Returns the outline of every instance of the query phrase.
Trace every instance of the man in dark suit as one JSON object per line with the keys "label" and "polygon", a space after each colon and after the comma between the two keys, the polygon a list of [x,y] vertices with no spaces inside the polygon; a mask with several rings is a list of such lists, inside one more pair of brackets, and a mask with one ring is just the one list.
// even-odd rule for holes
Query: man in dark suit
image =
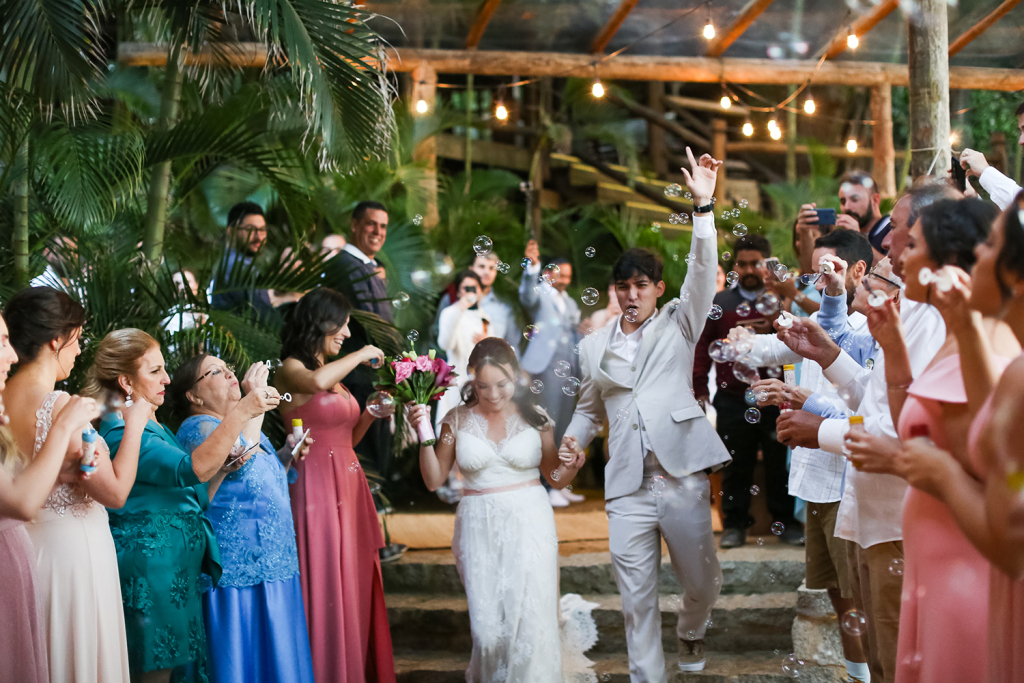
{"label": "man in dark suit", "polygon": [[[219,274],[218,280],[224,282],[232,281],[231,274],[236,267],[241,270],[250,269],[248,278],[256,277],[256,270],[251,268],[253,261],[257,259],[267,242],[267,224],[262,206],[250,201],[244,201],[233,206],[228,213],[228,255],[220,265],[225,271]],[[274,312],[274,303],[271,290],[239,287],[241,279],[236,275],[234,288],[214,293],[211,299],[211,307],[216,310],[228,311],[247,316],[251,315],[264,320]]]}

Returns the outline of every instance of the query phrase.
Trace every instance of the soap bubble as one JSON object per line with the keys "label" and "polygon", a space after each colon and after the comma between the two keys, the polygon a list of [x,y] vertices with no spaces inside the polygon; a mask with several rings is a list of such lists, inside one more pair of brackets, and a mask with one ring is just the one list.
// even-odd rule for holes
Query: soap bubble
{"label": "soap bubble", "polygon": [[407,293],[403,292],[399,292],[394,297],[391,302],[393,307],[399,310],[404,309],[408,305],[410,301],[410,297]]}
{"label": "soap bubble", "polygon": [[854,636],[861,636],[866,632],[867,624],[867,618],[863,613],[855,609],[851,609],[845,613],[840,620],[840,625],[842,630],[849,635]]}
{"label": "soap bubble", "polygon": [[454,435],[449,432],[445,432],[441,437],[441,441],[445,444],[450,445],[455,441]]}
{"label": "soap bubble", "polygon": [[526,269],[531,266],[532,263],[530,259],[524,257],[521,261],[521,268],[525,270]]}
{"label": "soap bubble", "polygon": [[904,568],[904,563],[903,559],[895,558],[890,563],[888,568],[890,573],[894,576],[903,576]]}
{"label": "soap bubble", "polygon": [[653,496],[658,497],[662,496],[668,486],[668,484],[664,476],[656,475],[650,478],[650,480],[647,485],[647,490],[651,492]]}
{"label": "soap bubble", "polygon": [[482,235],[476,238],[473,244],[474,251],[479,255],[487,254],[492,251],[493,243],[491,239],[488,236]]}
{"label": "soap bubble", "polygon": [[560,476],[561,476],[560,472],[557,470],[553,470],[551,473],[551,479],[556,482],[560,480]]}
{"label": "soap bubble", "polygon": [[755,496],[759,494],[760,490],[758,486],[754,485],[750,487],[750,494]]}
{"label": "soap bubble", "polygon": [[719,339],[710,343],[708,349],[708,354],[711,359],[718,363],[726,363],[731,362],[736,359],[737,353],[730,339]]}
{"label": "soap bubble", "polygon": [[554,373],[557,377],[562,378],[568,377],[571,373],[572,369],[570,364],[566,360],[562,360],[557,362],[555,368]]}
{"label": "soap bubble", "polygon": [[759,422],[761,418],[761,414],[757,407],[751,407],[745,411],[744,415],[745,419],[748,423],[755,424]]}
{"label": "soap bubble", "polygon": [[600,292],[595,288],[589,287],[584,289],[581,296],[583,303],[587,305],[592,306],[598,303],[600,296]]}
{"label": "soap bubble", "polygon": [[684,260],[687,265],[693,265],[693,264],[696,260],[696,256],[692,252],[687,254]]}
{"label": "soap bubble", "polygon": [[616,418],[620,420],[624,420],[628,419],[629,415],[628,409],[624,408],[620,408],[616,413]]}
{"label": "soap bubble", "polygon": [[765,292],[756,299],[755,304],[755,308],[760,315],[768,316],[773,314],[779,310],[779,301],[777,296],[770,292]]}
{"label": "soap bubble", "polygon": [[423,218],[421,214],[417,214],[413,217],[412,221],[416,226],[420,226],[423,222]]}
{"label": "soap bubble", "polygon": [[590,246],[585,249],[585,255],[589,258],[593,258],[596,254],[596,250],[594,247]]}
{"label": "soap bubble", "polygon": [[709,319],[714,320],[718,320],[722,317],[723,313],[721,306],[717,304],[713,304],[710,309],[708,315]]}
{"label": "soap bubble", "polygon": [[722,261],[727,261],[731,260],[732,256],[733,255],[729,252],[727,251],[722,253],[721,257],[720,257]]}
{"label": "soap bubble", "polygon": [[414,329],[408,332],[406,336],[410,342],[415,343],[419,338],[419,332]]}
{"label": "soap bubble", "polygon": [[763,389],[757,393],[756,398],[758,402],[763,403],[767,401],[769,397],[768,391]]}
{"label": "soap bubble", "polygon": [[760,376],[757,368],[744,357],[733,363],[732,372],[736,379],[748,384],[752,384],[760,380]]}
{"label": "soap bubble", "polygon": [[804,662],[798,658],[795,654],[789,654],[783,661],[782,666],[782,670],[785,675],[791,678],[799,678],[804,666]]}
{"label": "soap bubble", "polygon": [[740,199],[739,202],[739,208],[744,209],[748,207],[749,203],[747,199]]}
{"label": "soap bubble", "polygon": [[560,273],[560,269],[558,265],[550,264],[543,268],[542,277],[546,282],[553,285],[558,280]]}
{"label": "soap bubble", "polygon": [[637,309],[633,308],[629,308],[623,313],[624,317],[627,321],[632,323],[637,321],[639,315]]}
{"label": "soap bubble", "polygon": [[737,307],[735,312],[741,317],[745,317],[749,316],[752,310],[750,304],[746,302],[741,302]]}
{"label": "soap bubble", "polygon": [[524,328],[523,335],[526,340],[531,341],[537,337],[539,333],[539,328],[535,325],[529,325]]}
{"label": "soap bubble", "polygon": [[766,374],[771,378],[777,378],[781,376],[782,372],[781,367],[777,366],[769,366],[766,371]]}
{"label": "soap bubble", "polygon": [[540,380],[534,380],[531,385],[530,390],[535,394],[539,394],[543,392],[544,386],[543,382]]}
{"label": "soap bubble", "polygon": [[691,193],[688,191],[684,193],[684,199],[692,202],[693,198]]}
{"label": "soap bubble", "polygon": [[656,233],[660,232],[661,226],[661,224],[657,222],[653,222],[650,228],[652,232]]}
{"label": "soap bubble", "polygon": [[775,276],[781,281],[784,282],[788,280],[789,274],[789,268],[784,264],[780,263],[775,266],[774,271]]}
{"label": "soap bubble", "polygon": [[665,196],[670,197],[679,197],[682,192],[682,188],[679,184],[673,183],[665,188],[664,192]]}
{"label": "soap bubble", "polygon": [[565,395],[570,396],[575,396],[578,394],[581,382],[577,377],[566,377],[563,383],[562,390]]}
{"label": "soap bubble", "polygon": [[887,300],[886,295],[880,291],[876,290],[870,293],[868,297],[868,302],[870,306],[877,308],[882,307]]}
{"label": "soap bubble", "polygon": [[781,522],[774,522],[771,526],[771,531],[774,535],[779,536],[784,532],[785,528],[784,524]]}
{"label": "soap bubble", "polygon": [[727,287],[731,287],[736,284],[739,280],[739,274],[735,271],[730,271],[726,276],[725,282]]}
{"label": "soap bubble", "polygon": [[735,236],[740,237],[745,236],[748,232],[748,227],[741,223],[739,223],[734,226],[732,231]]}
{"label": "soap bubble", "polygon": [[497,265],[497,269],[500,273],[504,274],[508,274],[510,271],[510,265],[500,260]]}
{"label": "soap bubble", "polygon": [[756,394],[752,388],[747,388],[744,394],[744,398],[745,402],[749,405],[756,405],[757,399]]}
{"label": "soap bubble", "polygon": [[366,408],[368,412],[375,417],[382,418],[392,415],[395,411],[396,403],[393,396],[386,392],[374,392],[366,399]]}
{"label": "soap bubble", "polygon": [[807,286],[812,285],[816,283],[820,277],[820,273],[804,273],[799,276],[798,280],[801,285]]}

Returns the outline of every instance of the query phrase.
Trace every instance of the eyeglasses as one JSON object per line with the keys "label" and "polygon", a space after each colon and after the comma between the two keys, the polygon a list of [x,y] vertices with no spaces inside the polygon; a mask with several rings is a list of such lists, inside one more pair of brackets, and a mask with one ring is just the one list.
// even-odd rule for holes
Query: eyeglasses
{"label": "eyeglasses", "polygon": [[883,276],[877,274],[873,272],[869,272],[868,275],[876,278],[885,282],[894,287],[898,289],[901,287],[898,283]]}
{"label": "eyeglasses", "polygon": [[196,380],[193,386],[198,383],[203,379],[211,375],[215,377],[220,375],[223,373],[227,373],[233,376],[235,375],[235,371],[234,367],[227,365],[212,368],[212,369],[202,375]]}

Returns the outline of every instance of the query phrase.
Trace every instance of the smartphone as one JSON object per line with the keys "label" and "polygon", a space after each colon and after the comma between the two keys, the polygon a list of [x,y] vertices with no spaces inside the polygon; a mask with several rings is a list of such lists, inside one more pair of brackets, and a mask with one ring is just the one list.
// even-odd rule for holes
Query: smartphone
{"label": "smartphone", "polygon": [[229,462],[228,461],[227,466],[233,465],[241,459],[250,453],[260,445],[259,440],[248,447],[240,454]]}
{"label": "smartphone", "polygon": [[769,274],[774,273],[775,268],[780,262],[777,257],[770,257],[765,259],[764,260],[764,266],[767,270]]}
{"label": "smartphone", "polygon": [[464,288],[467,293],[477,293],[477,287],[474,285],[470,285],[472,286],[467,286]]}
{"label": "smartphone", "polygon": [[955,185],[960,192],[965,192],[967,184],[966,171],[961,165],[957,156],[953,155],[951,167],[953,180]]}
{"label": "smartphone", "polygon": [[837,214],[835,209],[816,209],[815,211],[819,225],[828,226],[832,226],[836,225]]}
{"label": "smartphone", "polygon": [[309,436],[311,430],[307,429],[303,435],[291,452],[291,458],[294,459],[303,446],[307,437]]}

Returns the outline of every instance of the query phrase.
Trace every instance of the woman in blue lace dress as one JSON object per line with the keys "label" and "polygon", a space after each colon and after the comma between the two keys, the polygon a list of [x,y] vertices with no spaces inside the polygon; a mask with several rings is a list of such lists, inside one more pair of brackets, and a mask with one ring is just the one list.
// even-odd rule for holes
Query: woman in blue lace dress
{"label": "woman in blue lace dress", "polygon": [[[221,553],[223,572],[217,587],[207,587],[203,595],[203,610],[209,644],[211,679],[216,683],[248,683],[252,681],[274,681],[280,683],[312,683],[313,677],[288,484],[295,474],[290,468],[293,439],[277,453],[261,430],[262,414],[246,423],[232,458],[245,454],[245,463],[225,478],[214,492],[211,486],[211,502],[206,514],[214,527]],[[243,393],[266,390],[268,370],[261,362],[252,366],[240,383],[229,366],[214,356],[204,354],[187,361],[176,371],[168,392],[171,404],[182,416],[187,415],[176,435],[188,452],[198,448],[240,401]]]}

